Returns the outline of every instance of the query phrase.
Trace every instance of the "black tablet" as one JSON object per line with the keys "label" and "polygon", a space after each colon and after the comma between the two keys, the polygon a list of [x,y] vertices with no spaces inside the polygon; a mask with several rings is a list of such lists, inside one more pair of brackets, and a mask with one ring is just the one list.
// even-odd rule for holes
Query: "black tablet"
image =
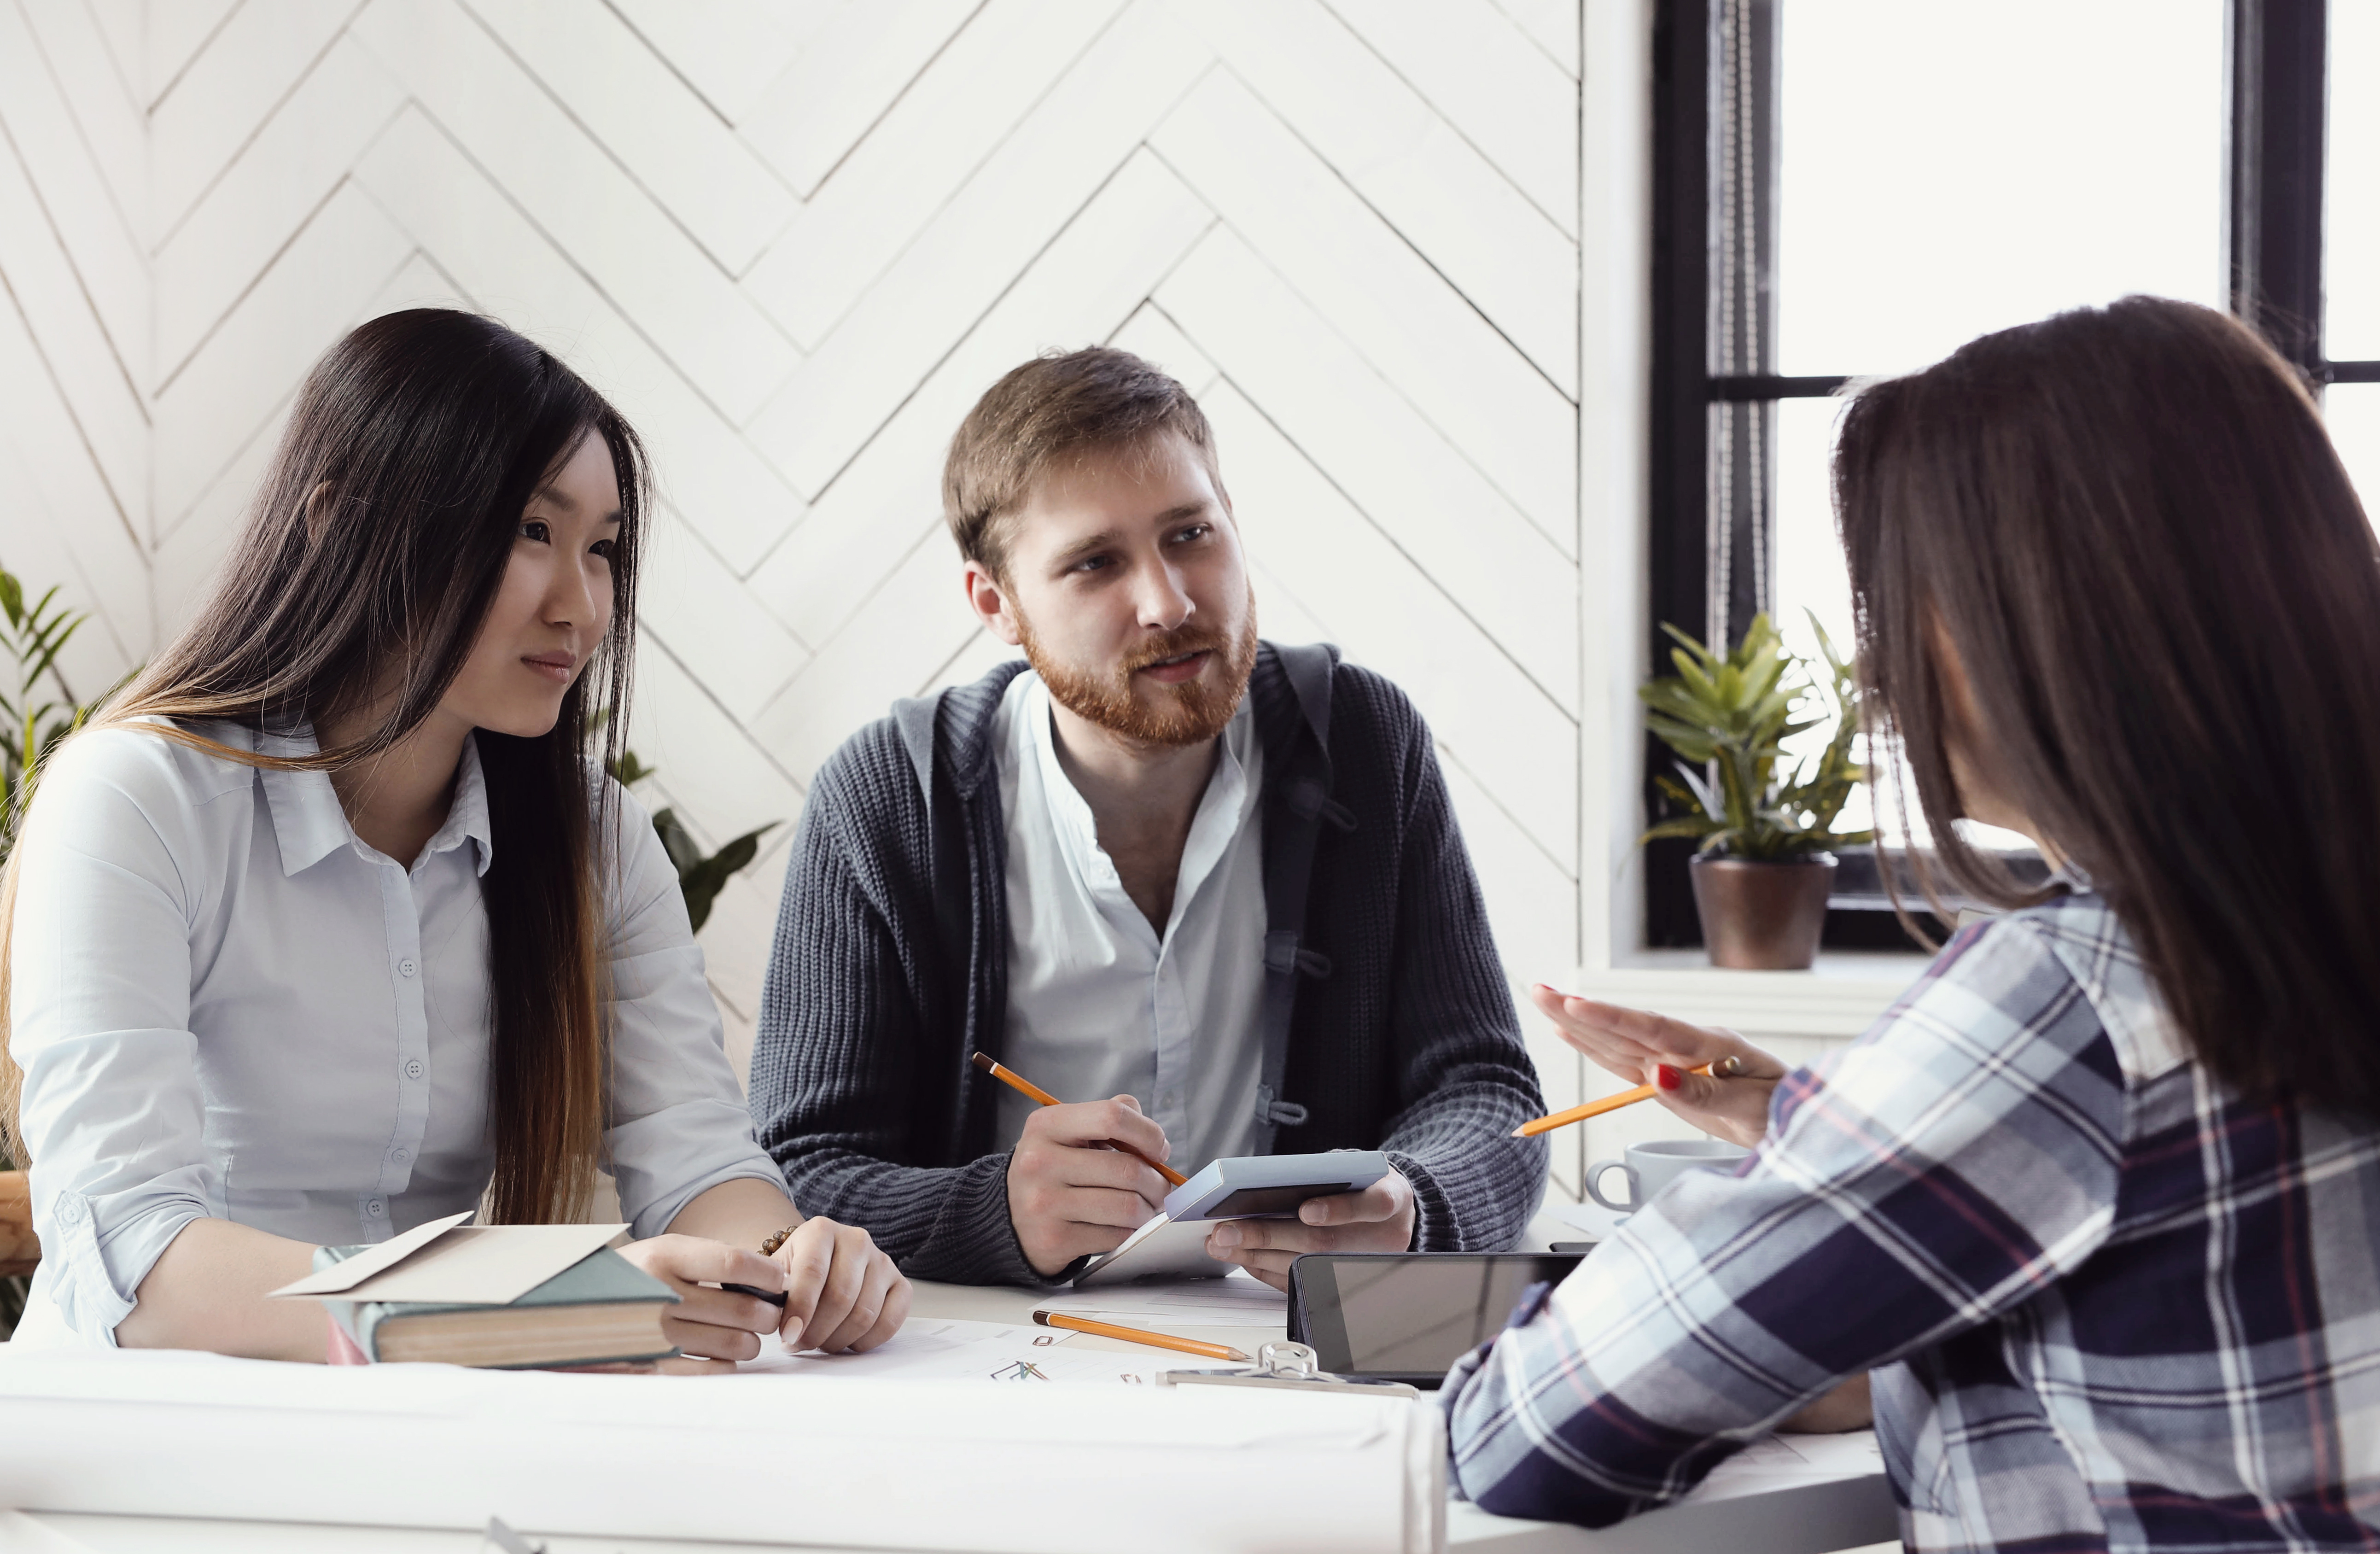
{"label": "black tablet", "polygon": [[1435,1390],[1456,1358],[1501,1330],[1523,1293],[1534,1282],[1559,1282],[1583,1259],[1579,1254],[1413,1254],[1302,1255],[1291,1265],[1289,1337],[1315,1348],[1322,1369],[1343,1376],[1402,1381]]}

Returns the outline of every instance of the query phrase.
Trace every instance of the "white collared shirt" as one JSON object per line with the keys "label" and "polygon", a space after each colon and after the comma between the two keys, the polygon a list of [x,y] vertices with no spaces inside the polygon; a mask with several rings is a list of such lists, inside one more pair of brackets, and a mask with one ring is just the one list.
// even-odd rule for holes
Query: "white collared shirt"
{"label": "white collared shirt", "polygon": [[[1251,1153],[1259,1133],[1254,1111],[1262,1068],[1263,947],[1266,929],[1260,816],[1261,751],[1245,698],[1221,736],[1219,756],[1184,844],[1170,918],[1161,938],[1123,890],[1114,865],[1098,841],[1094,816],[1059,761],[1047,685],[1029,670],[1010,684],[996,715],[993,737],[1003,807],[1009,952],[1004,1064],[1067,1102],[1132,1094],[1167,1133],[1173,1168],[1189,1175],[1213,1159]],[[999,1133],[1002,1147],[1014,1146],[1035,1102],[1002,1087]]]}
{"label": "white collared shirt", "polygon": [[[154,1260],[188,1220],[213,1216],[313,1244],[367,1244],[476,1206],[490,1180],[488,920],[479,881],[493,852],[476,741],[467,741],[449,817],[408,869],[355,836],[326,773],[252,769],[133,728],[81,735],[52,759],[24,834],[13,936],[12,1053],[25,1071],[22,1110],[42,1259],[27,1327],[60,1319],[85,1342],[109,1342]],[[609,1065],[604,1149],[636,1235],[658,1234],[693,1196],[727,1179],[783,1179],[755,1141],[672,866],[640,805],[614,785],[621,865],[603,873]],[[255,749],[256,735],[221,723],[204,729],[222,743]],[[311,753],[311,734],[267,739],[271,754]]]}

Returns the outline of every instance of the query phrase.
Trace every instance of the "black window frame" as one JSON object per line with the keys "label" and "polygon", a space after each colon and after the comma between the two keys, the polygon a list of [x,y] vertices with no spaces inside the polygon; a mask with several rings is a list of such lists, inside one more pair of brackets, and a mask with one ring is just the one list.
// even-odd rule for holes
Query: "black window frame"
{"label": "black window frame", "polygon": [[[1777,0],[1655,0],[1653,21],[1647,667],[1667,663],[1666,621],[1733,642],[1766,606],[1774,582],[1767,524],[1775,481],[1773,418],[1757,412],[1784,399],[1831,396],[1849,376],[1780,376],[1773,373],[1778,101]],[[2331,360],[2323,353],[2322,322],[2328,0],[2228,0],[2227,51],[2228,189],[2224,239],[2231,310],[2261,331],[2317,390],[2332,382],[2380,382],[2380,360]],[[1648,947],[1694,946],[1703,942],[1687,873],[1690,844],[1667,840],[1645,846],[1644,938]],[[1873,862],[1847,859],[1824,941],[1830,948],[1916,948],[1888,912],[1876,910]],[[1650,778],[1670,769],[1670,754],[1647,735],[1643,763],[1646,812],[1657,803]]]}

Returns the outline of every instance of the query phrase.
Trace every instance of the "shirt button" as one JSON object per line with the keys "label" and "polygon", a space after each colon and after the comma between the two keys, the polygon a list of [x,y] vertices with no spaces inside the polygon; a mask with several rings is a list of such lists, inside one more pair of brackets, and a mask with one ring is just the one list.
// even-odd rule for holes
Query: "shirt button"
{"label": "shirt button", "polygon": [[55,1214],[61,1223],[69,1226],[79,1224],[86,1218],[88,1211],[87,1204],[79,1195],[70,1194],[61,1194],[55,1201]]}
{"label": "shirt button", "polygon": [[398,968],[402,976],[409,978],[415,975],[417,969],[416,963],[408,958],[400,961]]}
{"label": "shirt button", "polygon": [[390,1158],[394,1162],[404,1163],[411,1158],[408,1150],[402,1148],[397,1148],[391,1152]]}
{"label": "shirt button", "polygon": [[382,1200],[375,1198],[367,1201],[366,1209],[369,1216],[375,1219],[383,1217],[385,1210],[385,1206]]}
{"label": "shirt button", "polygon": [[409,1078],[418,1079],[421,1078],[424,1073],[424,1066],[419,1059],[407,1061],[405,1066],[405,1073]]}

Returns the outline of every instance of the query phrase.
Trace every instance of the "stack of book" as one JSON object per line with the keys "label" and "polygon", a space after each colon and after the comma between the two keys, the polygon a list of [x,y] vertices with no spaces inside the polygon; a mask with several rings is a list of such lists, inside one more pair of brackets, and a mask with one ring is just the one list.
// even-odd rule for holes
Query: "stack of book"
{"label": "stack of book", "polygon": [[310,1298],[325,1303],[334,1326],[328,1354],[333,1363],[428,1362],[497,1368],[623,1366],[650,1363],[677,1352],[663,1332],[663,1317],[679,1297],[665,1284],[638,1269],[607,1244],[626,1229],[619,1225],[467,1227],[462,1214],[376,1245],[319,1248],[313,1274],[273,1293],[277,1298]]}

